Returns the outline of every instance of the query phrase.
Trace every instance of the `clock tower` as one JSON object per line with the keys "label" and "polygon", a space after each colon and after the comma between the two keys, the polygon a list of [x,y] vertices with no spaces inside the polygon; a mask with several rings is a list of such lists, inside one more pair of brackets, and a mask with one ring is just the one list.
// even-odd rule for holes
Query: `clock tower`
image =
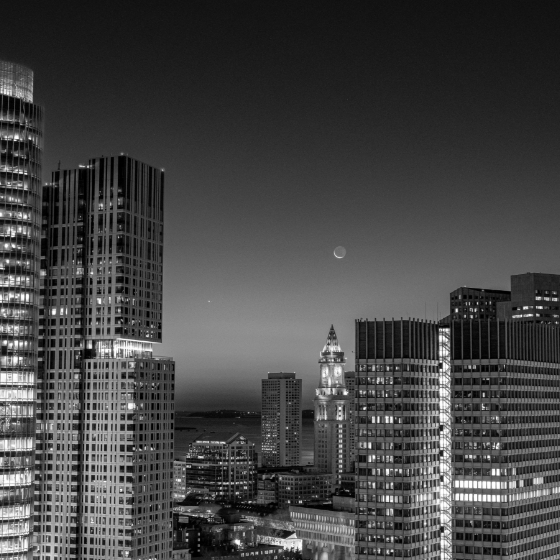
{"label": "clock tower", "polygon": [[322,473],[329,473],[333,475],[333,484],[339,483],[342,473],[353,471],[352,454],[350,447],[350,432],[352,428],[350,418],[351,397],[346,387],[344,371],[345,357],[339,345],[336,333],[332,324],[325,345],[320,355],[320,381],[314,401],[315,419],[315,468]]}

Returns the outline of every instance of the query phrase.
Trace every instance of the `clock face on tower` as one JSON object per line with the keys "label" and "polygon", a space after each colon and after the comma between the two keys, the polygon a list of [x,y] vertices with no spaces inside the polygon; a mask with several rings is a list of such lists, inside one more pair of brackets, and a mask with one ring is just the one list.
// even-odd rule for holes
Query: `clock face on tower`
{"label": "clock face on tower", "polygon": [[327,378],[328,376],[328,366],[323,366],[321,369],[321,373],[323,378]]}
{"label": "clock face on tower", "polygon": [[338,367],[335,367],[334,372],[335,377],[338,378],[340,377],[342,372],[342,368],[340,366],[336,366]]}

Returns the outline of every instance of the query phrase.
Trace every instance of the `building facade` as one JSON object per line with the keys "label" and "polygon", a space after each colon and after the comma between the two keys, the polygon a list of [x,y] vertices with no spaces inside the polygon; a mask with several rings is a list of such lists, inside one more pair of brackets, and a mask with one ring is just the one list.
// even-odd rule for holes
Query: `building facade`
{"label": "building facade", "polygon": [[172,496],[174,501],[183,501],[186,497],[186,468],[184,459],[182,460],[174,460],[173,479],[173,494]]}
{"label": "building facade", "polygon": [[345,361],[344,354],[340,348],[334,328],[331,324],[326,343],[320,355],[320,383],[314,401],[315,416],[314,421],[315,445],[314,449],[315,469],[321,473],[327,473],[332,475],[334,484],[340,483],[341,474],[352,470],[351,444],[351,425],[350,416],[351,398],[345,384],[344,367]]}
{"label": "building facade", "polygon": [[224,498],[233,502],[253,499],[257,492],[257,456],[254,444],[238,433],[211,433],[198,436],[190,446],[185,458],[186,474],[186,492],[207,492],[214,498]]}
{"label": "building facade", "polygon": [[511,292],[502,290],[495,290],[465,287],[461,287],[450,293],[450,319],[455,320],[480,319],[484,320],[489,319],[494,320],[497,316],[497,307],[500,302],[509,302],[511,297]]}
{"label": "building facade", "polygon": [[278,473],[277,480],[277,489],[278,503],[279,507],[284,508],[291,505],[321,502],[330,499],[332,491],[332,475],[329,473],[301,472],[292,471],[286,472]]}
{"label": "building facade", "polygon": [[26,67],[0,60],[0,239],[0,319],[1,341],[0,368],[0,557],[20,560],[29,558],[32,542],[35,427],[35,390],[37,362],[38,310],[41,216],[41,200],[43,133],[43,109],[33,102],[33,72]]}
{"label": "building facade", "polygon": [[265,505],[275,503],[277,503],[278,499],[277,475],[273,473],[263,473],[257,472],[257,503]]}
{"label": "building facade", "polygon": [[273,467],[296,466],[300,464],[301,454],[302,419],[301,404],[302,380],[295,377],[295,373],[268,373],[268,379],[262,380],[262,405],[261,422],[262,444],[262,467]]}
{"label": "building facade", "polygon": [[339,509],[334,498],[333,504],[329,506],[290,506],[290,516],[293,522],[295,530],[302,541],[302,559],[307,560],[354,560],[356,543],[355,538],[356,531],[355,527],[356,515],[353,508]]}
{"label": "building facade", "polygon": [[496,306],[499,319],[506,319],[537,324],[541,323],[559,325],[560,321],[560,275],[539,273],[527,273],[511,276],[511,301],[500,303]]}
{"label": "building facade", "polygon": [[[414,557],[427,560],[440,560],[442,523],[440,507],[440,414],[438,324],[413,320],[369,321],[356,321],[357,423],[357,450],[358,458],[356,478],[357,510],[357,555],[359,559],[383,556],[398,557]],[[446,536],[450,536],[450,523],[447,519]]]}
{"label": "building facade", "polygon": [[97,158],[78,169],[54,171],[51,183],[44,187],[41,265],[41,294],[37,412],[35,529],[37,540],[36,559],[98,559],[126,557],[148,560],[171,559],[174,410],[174,361],[153,355],[153,344],[162,341],[163,172],[128,156]]}
{"label": "building facade", "polygon": [[560,331],[553,325],[487,319],[482,321],[447,321],[438,325],[416,321],[358,321],[356,330],[358,385],[357,551],[360,557],[393,556],[463,560],[503,557],[530,560],[560,556]]}
{"label": "building facade", "polygon": [[453,523],[453,557],[458,559],[509,557],[517,559],[560,558],[560,331],[553,325],[498,321],[452,323],[450,327],[450,350],[453,384],[451,404],[452,413]]}

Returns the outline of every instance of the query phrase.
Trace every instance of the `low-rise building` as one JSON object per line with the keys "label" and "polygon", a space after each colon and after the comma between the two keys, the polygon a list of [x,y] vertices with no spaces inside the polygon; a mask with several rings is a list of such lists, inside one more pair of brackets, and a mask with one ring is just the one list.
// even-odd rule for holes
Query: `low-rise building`
{"label": "low-rise building", "polygon": [[186,548],[195,556],[200,554],[201,550],[201,539],[200,518],[193,518],[175,513],[173,515],[173,546],[174,550]]}
{"label": "low-rise building", "polygon": [[241,560],[283,560],[284,556],[284,548],[271,545],[259,545],[250,549],[239,551],[234,551],[224,555],[219,553],[213,554],[211,552],[203,556],[203,560]]}
{"label": "low-rise building", "polygon": [[256,496],[257,484],[256,472],[257,464],[257,457],[254,444],[239,433],[217,433],[214,432],[198,436],[190,446],[185,458],[185,483],[186,493],[193,492],[206,492],[213,498],[224,498],[233,502],[240,500],[252,499]]}
{"label": "low-rise building", "polygon": [[270,504],[277,503],[277,493],[278,487],[276,474],[271,473],[260,474],[259,472],[257,483],[257,504],[267,505]]}
{"label": "low-rise building", "polygon": [[191,553],[186,543],[174,542],[173,545],[172,560],[191,560]]}
{"label": "low-rise building", "polygon": [[282,472],[277,474],[278,494],[278,503],[280,507],[286,507],[292,505],[301,505],[312,502],[319,503],[330,498],[332,490],[332,474],[323,473],[301,472]]}
{"label": "low-rise building", "polygon": [[261,528],[257,528],[257,542],[260,544],[270,544],[278,546],[282,546],[285,550],[302,550],[302,540],[297,535],[295,531],[287,530],[269,530],[265,532],[268,534],[260,534]]}
{"label": "low-rise building", "polygon": [[333,496],[333,504],[326,506],[290,506],[290,515],[298,536],[302,539],[302,556],[304,560],[355,560],[355,525],[356,513],[346,510],[355,508],[349,506],[353,502],[353,498]]}

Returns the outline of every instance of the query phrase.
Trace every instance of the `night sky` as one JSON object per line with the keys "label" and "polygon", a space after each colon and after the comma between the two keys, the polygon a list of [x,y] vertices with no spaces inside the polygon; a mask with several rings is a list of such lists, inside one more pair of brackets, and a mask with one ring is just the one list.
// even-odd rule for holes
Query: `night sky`
{"label": "night sky", "polygon": [[[175,2],[30,2],[14,22],[2,22],[1,58],[26,64],[35,71],[35,100],[46,108],[44,181],[57,166],[74,167],[96,156],[124,153],[166,170],[164,281],[164,344],[155,353],[174,357],[177,364],[176,409],[260,408],[260,381],[268,371],[295,371],[304,379],[304,408],[309,408],[319,378],[317,360],[332,322],[352,370],[355,318],[435,317],[448,314],[448,293],[460,286],[509,289],[509,275],[531,271],[560,273],[558,258],[560,184],[560,54],[556,14],[544,10],[548,3],[524,3],[521,12],[502,2],[286,2],[208,1]],[[336,259],[332,251],[341,244],[348,250],[345,259]]]}

